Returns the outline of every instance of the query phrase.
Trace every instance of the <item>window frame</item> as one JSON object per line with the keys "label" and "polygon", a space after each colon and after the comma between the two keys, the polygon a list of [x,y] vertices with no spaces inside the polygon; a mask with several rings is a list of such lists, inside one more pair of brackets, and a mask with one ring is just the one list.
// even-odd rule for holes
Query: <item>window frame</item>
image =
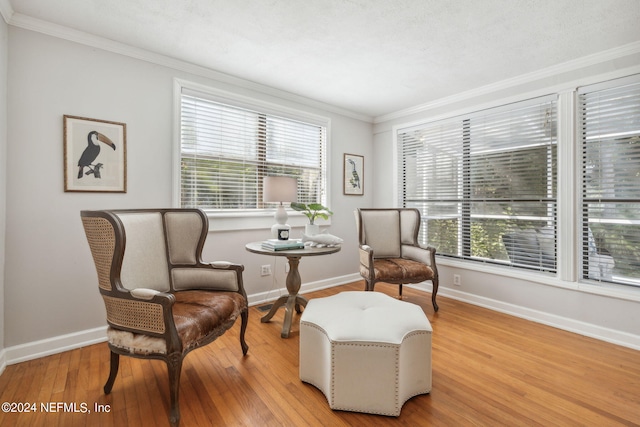
{"label": "window frame", "polygon": [[608,282],[599,282],[581,278],[582,258],[581,252],[582,244],[581,223],[580,204],[581,190],[580,186],[581,162],[580,133],[578,115],[578,89],[583,86],[601,84],[618,79],[633,79],[640,80],[640,65],[631,68],[574,79],[528,91],[511,93],[488,100],[481,100],[461,108],[457,106],[457,102],[442,102],[434,104],[430,109],[431,114],[425,117],[396,122],[389,126],[392,148],[390,153],[393,157],[394,172],[392,176],[393,201],[399,207],[398,138],[398,130],[433,122],[445,120],[479,111],[545,95],[553,94],[558,96],[557,115],[558,161],[557,252],[562,254],[557,260],[557,274],[553,276],[531,271],[509,268],[499,265],[438,256],[438,263],[443,267],[507,278],[602,296],[640,302],[640,287]]}
{"label": "window frame", "polygon": [[[640,204],[640,198],[599,197],[589,196],[585,181],[588,175],[586,171],[588,162],[586,156],[587,150],[586,143],[587,137],[584,119],[586,106],[580,99],[582,95],[589,95],[596,94],[603,90],[620,90],[626,86],[633,85],[637,88],[640,83],[640,74],[627,76],[578,86],[575,91],[576,103],[575,125],[580,136],[576,140],[578,160],[576,178],[579,185],[577,199],[577,212],[579,212],[579,227],[576,238],[576,244],[578,255],[578,280],[583,283],[590,283],[599,286],[622,286],[640,289],[640,278],[621,275],[615,268],[607,274],[602,274],[602,267],[597,265],[590,265],[590,258],[610,257],[615,263],[615,256],[604,255],[600,254],[590,223],[599,223],[611,225],[618,223],[620,219],[608,218],[591,218],[588,213],[589,205],[608,204]],[[608,149],[612,142],[605,139],[605,143],[597,142],[596,148]],[[640,217],[630,220],[632,225],[637,225],[640,221]],[[620,120],[620,116],[616,116],[615,120]],[[604,137],[598,134],[598,139]],[[593,132],[589,137],[594,138]],[[600,267],[599,271],[594,267]],[[606,187],[610,189],[614,187]]]}
{"label": "window frame", "polygon": [[[327,117],[275,103],[176,78],[174,82],[174,139],[172,164],[173,168],[172,173],[172,206],[177,207],[181,206],[181,98],[183,93],[187,93],[205,98],[214,102],[224,103],[232,106],[256,111],[265,114],[321,126],[325,128],[325,148],[322,161],[324,168],[324,192],[321,203],[330,207],[331,203],[331,181],[329,175],[331,168],[330,162],[331,156],[331,119]],[[269,229],[273,224],[273,216],[276,208],[268,208],[221,210],[206,209],[205,211],[210,220],[210,230],[223,231]],[[294,227],[303,227],[309,220],[301,213],[287,209],[289,216],[288,223]],[[330,225],[331,219],[318,221],[320,225]]]}
{"label": "window frame", "polygon": [[[475,125],[471,121],[485,118],[494,119],[505,113],[516,112],[532,108],[541,108],[548,104],[555,114],[556,124],[558,116],[558,95],[553,93],[546,93],[531,97],[479,108],[474,108],[464,112],[393,127],[395,165],[394,182],[395,199],[398,206],[403,206],[405,202],[406,190],[403,186],[403,175],[400,134],[404,132],[409,133],[415,129],[442,126],[448,128],[460,126],[461,151],[456,181],[459,187],[459,201],[458,254],[440,254],[439,258],[460,262],[468,262],[478,265],[494,265],[502,267],[506,266],[517,271],[545,272],[550,273],[555,277],[557,271],[558,229],[558,193],[551,197],[548,192],[544,201],[540,199],[540,203],[546,203],[548,212],[550,203],[553,214],[550,219],[553,224],[554,236],[554,268],[546,266],[535,267],[497,259],[472,256],[471,228],[474,221],[482,218],[490,219],[492,215],[472,212],[472,205],[479,202],[470,196],[472,168],[471,164],[473,157],[484,154],[472,153],[471,130]],[[539,146],[547,150],[552,146],[556,148],[555,161],[557,171],[558,141],[556,129],[553,141]],[[532,148],[528,146],[519,146],[512,149],[499,149],[504,153],[517,155]],[[549,174],[549,168],[554,169],[554,159],[547,155],[546,173]],[[551,183],[557,188],[557,172],[556,176],[547,175],[555,184]],[[518,216],[507,218],[505,213],[505,220],[522,220]],[[496,199],[491,202],[500,203],[507,199]]]}

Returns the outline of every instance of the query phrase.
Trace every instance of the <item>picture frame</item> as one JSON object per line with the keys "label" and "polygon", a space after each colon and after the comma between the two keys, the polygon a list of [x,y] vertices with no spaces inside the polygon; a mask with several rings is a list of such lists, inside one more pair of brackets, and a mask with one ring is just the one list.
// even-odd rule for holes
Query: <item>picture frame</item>
{"label": "picture frame", "polygon": [[364,194],[364,156],[345,153],[344,155],[343,170],[343,191],[344,195],[358,195],[360,196]]}
{"label": "picture frame", "polygon": [[97,192],[126,193],[127,189],[126,123],[80,117],[69,115],[63,115],[64,166],[64,192]]}

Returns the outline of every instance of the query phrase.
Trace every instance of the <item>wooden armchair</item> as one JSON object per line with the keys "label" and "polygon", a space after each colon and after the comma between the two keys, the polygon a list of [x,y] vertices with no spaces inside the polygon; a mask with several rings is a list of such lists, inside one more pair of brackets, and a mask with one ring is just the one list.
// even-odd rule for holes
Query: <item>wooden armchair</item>
{"label": "wooden armchair", "polygon": [[399,295],[402,296],[402,285],[418,283],[429,280],[433,283],[432,296],[432,303],[435,311],[439,311],[436,299],[439,284],[438,273],[435,257],[436,249],[432,247],[422,247],[418,242],[418,235],[421,222],[420,213],[417,209],[405,208],[390,208],[388,209],[357,209],[355,213],[357,226],[359,235],[360,273],[366,282],[366,291],[373,291],[376,282],[383,282],[399,285]]}
{"label": "wooden armchair", "polygon": [[241,315],[240,345],[244,355],[249,349],[244,339],[248,318],[248,305],[242,279],[243,265],[226,262],[202,263],[201,254],[208,231],[208,218],[202,211],[195,209],[146,209],[110,211],[81,211],[81,218],[97,270],[99,289],[106,307],[108,328],[107,334],[111,357],[110,375],[104,387],[105,394],[110,394],[118,371],[120,355],[164,360],[168,368],[170,392],[170,424],[177,427],[180,419],[179,402],[179,386],[182,362],[188,352],[211,342],[233,326],[237,317]]}

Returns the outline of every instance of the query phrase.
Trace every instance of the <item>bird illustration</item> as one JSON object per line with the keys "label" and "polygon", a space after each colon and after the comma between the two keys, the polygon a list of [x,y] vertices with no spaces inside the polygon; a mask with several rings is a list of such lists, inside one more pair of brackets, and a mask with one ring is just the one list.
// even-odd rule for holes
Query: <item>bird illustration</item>
{"label": "bird illustration", "polygon": [[88,175],[93,174],[95,178],[101,178],[100,169],[104,166],[103,163],[97,163],[93,168],[93,170],[92,171],[91,169],[84,174]]}
{"label": "bird illustration", "polygon": [[353,188],[360,188],[360,178],[356,169],[356,165],[354,161],[350,159],[346,159],[351,165],[353,170],[352,171],[352,177],[349,181]]}
{"label": "bird illustration", "polygon": [[88,175],[93,173],[95,178],[101,178],[100,169],[103,165],[102,162],[94,166],[93,164],[100,152],[99,141],[111,147],[116,150],[115,144],[106,136],[96,131],[90,131],[87,137],[88,143],[78,162],[78,174],[77,178],[79,179],[83,177],[84,168],[88,166],[89,170],[85,173]]}

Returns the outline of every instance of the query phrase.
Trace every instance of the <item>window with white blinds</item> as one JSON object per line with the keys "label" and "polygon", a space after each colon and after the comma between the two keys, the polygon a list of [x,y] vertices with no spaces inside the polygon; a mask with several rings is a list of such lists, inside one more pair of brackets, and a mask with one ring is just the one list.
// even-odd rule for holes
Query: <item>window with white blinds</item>
{"label": "window with white blinds", "polygon": [[216,101],[189,91],[181,93],[180,127],[181,149],[181,207],[199,207],[206,210],[249,210],[267,208],[262,201],[262,177],[271,175],[296,177],[298,181],[298,201],[302,203],[325,203],[326,163],[326,126],[297,120],[275,114]]}
{"label": "window with white blinds", "polygon": [[582,195],[581,199],[582,225],[582,278],[587,279],[640,286],[640,77],[620,80],[585,87],[578,89],[582,153]]}
{"label": "window with white blinds", "polygon": [[556,98],[550,96],[446,120],[398,130],[400,206],[419,208],[422,214],[421,241],[436,246],[438,255],[506,264],[518,267],[552,272],[556,271],[556,144]]}

